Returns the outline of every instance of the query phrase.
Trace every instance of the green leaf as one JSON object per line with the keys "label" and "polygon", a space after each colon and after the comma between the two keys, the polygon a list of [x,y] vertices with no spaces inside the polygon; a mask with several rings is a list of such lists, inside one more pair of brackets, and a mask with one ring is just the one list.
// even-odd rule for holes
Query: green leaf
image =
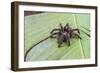
{"label": "green leaf", "polygon": [[80,29],[80,35],[82,39],[76,38],[71,39],[71,46],[68,46],[67,43],[63,43],[61,48],[58,48],[57,39],[52,39],[50,38],[42,42],[36,46],[31,49],[28,53],[26,59],[28,61],[34,61],[51,60],[59,60],[76,59],[85,59],[90,58],[90,14],[83,14],[67,13],[42,13],[38,14],[34,14],[29,16],[25,16],[25,38],[24,36],[25,40],[25,55],[27,51],[35,44],[42,40],[50,35],[50,31],[55,28],[59,28],[59,24],[60,22],[63,26],[67,23],[69,23],[72,28],[76,28]]}

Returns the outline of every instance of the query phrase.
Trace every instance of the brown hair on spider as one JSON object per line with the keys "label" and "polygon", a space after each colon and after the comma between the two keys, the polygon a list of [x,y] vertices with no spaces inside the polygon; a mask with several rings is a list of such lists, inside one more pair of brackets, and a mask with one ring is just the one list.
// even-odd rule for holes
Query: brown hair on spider
{"label": "brown hair on spider", "polygon": [[[69,26],[69,23],[68,23],[63,27],[61,23],[59,24],[60,26],[60,28],[56,28],[54,29],[50,32],[51,34],[51,38],[57,38],[58,46],[59,47],[61,47],[61,45],[64,41],[65,42],[69,45],[67,46],[70,46],[70,41],[72,37],[72,36],[76,36],[81,39],[80,34],[80,33],[79,29],[75,28],[76,29],[71,29],[73,28]],[[75,32],[76,30],[77,32],[78,33]]]}

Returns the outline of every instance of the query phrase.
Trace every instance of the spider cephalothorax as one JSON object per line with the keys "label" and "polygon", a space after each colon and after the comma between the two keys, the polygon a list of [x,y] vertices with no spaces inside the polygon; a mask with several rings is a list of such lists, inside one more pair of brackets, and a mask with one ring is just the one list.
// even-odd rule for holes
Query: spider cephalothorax
{"label": "spider cephalothorax", "polygon": [[[78,34],[80,34],[79,29],[73,29],[69,26],[68,22],[64,27],[60,24],[60,28],[56,28],[51,31],[51,38],[57,38],[58,46],[59,47],[61,47],[61,45],[64,41],[65,42],[69,45],[67,46],[70,46],[70,39],[74,36],[76,36],[81,39],[80,35]],[[76,31],[78,32],[75,32]]]}

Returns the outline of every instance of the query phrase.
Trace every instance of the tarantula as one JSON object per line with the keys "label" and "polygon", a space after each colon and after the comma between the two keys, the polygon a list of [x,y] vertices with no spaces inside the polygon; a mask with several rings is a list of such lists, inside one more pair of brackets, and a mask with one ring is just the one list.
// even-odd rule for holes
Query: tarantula
{"label": "tarantula", "polygon": [[[61,45],[64,41],[65,42],[69,45],[67,46],[70,46],[70,39],[74,36],[76,36],[81,39],[80,34],[79,36],[80,32],[79,29],[72,29],[69,25],[69,23],[68,23],[63,27],[60,23],[60,28],[56,28],[54,29],[50,32],[51,34],[51,38],[57,38],[58,46],[59,47],[61,47]],[[75,32],[76,31],[78,32]]]}

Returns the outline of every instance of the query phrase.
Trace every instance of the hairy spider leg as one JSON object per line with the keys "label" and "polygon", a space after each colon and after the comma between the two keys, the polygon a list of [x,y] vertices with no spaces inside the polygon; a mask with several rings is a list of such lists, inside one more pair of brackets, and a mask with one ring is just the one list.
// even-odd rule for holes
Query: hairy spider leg
{"label": "hairy spider leg", "polygon": [[69,24],[68,23],[64,26],[64,30],[67,30],[65,29],[69,28]]}
{"label": "hairy spider leg", "polygon": [[58,35],[57,42],[58,42],[58,46],[60,49],[62,42],[63,44],[64,39],[64,35]]}
{"label": "hairy spider leg", "polygon": [[59,33],[60,32],[55,32],[51,33],[51,37],[50,35],[51,38],[56,38]]}
{"label": "hairy spider leg", "polygon": [[70,46],[70,34],[68,33],[67,32],[65,37],[67,44],[68,42],[68,46]]}
{"label": "hairy spider leg", "polygon": [[56,29],[58,28],[54,29],[50,32],[51,34],[56,31],[60,31],[60,29]]}
{"label": "hairy spider leg", "polygon": [[72,31],[73,33],[71,26],[70,28],[68,23],[67,23],[64,28],[64,31],[68,33],[69,33],[70,39],[72,36]]}
{"label": "hairy spider leg", "polygon": [[71,31],[77,31],[80,35],[80,33],[79,29],[74,29]]}
{"label": "hairy spider leg", "polygon": [[61,31],[64,31],[64,29],[61,23],[60,25]]}
{"label": "hairy spider leg", "polygon": [[60,29],[54,29],[50,32],[51,34],[51,38],[55,38],[57,37],[53,37],[59,33]]}
{"label": "hairy spider leg", "polygon": [[74,33],[72,34],[78,37],[78,38],[82,39],[78,33]]}
{"label": "hairy spider leg", "polygon": [[69,23],[68,22],[65,26],[65,27],[69,27]]}
{"label": "hairy spider leg", "polygon": [[71,30],[74,30],[70,27],[69,26],[68,22],[64,27],[64,31],[71,33]]}

